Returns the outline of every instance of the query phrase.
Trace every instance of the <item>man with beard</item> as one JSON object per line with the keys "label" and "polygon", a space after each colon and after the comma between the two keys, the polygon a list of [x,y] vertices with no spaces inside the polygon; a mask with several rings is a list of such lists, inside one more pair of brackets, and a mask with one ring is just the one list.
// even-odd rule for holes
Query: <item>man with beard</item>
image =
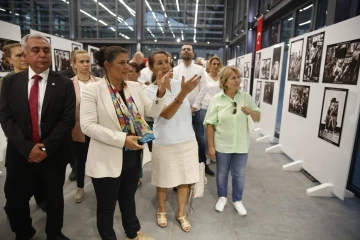
{"label": "man with beard", "polygon": [[191,79],[194,75],[201,76],[200,82],[196,88],[190,93],[189,93],[187,97],[190,103],[193,116],[192,120],[195,133],[199,148],[199,162],[203,162],[205,165],[205,172],[213,177],[215,174],[206,164],[206,152],[204,132],[204,128],[203,123],[201,120],[200,111],[202,99],[203,99],[206,93],[206,89],[207,85],[206,80],[206,73],[203,67],[196,64],[192,62],[194,55],[193,47],[190,45],[183,45],[181,49],[180,56],[182,58],[183,62],[173,69],[173,73],[174,79],[181,80],[183,76],[186,79]]}

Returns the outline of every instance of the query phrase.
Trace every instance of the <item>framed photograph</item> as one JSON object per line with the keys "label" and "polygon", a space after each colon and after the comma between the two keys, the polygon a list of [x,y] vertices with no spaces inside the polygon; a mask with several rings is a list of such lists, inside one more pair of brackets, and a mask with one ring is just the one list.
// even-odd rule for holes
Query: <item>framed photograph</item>
{"label": "framed photograph", "polygon": [[11,71],[10,66],[8,66],[4,63],[2,62],[2,58],[4,53],[3,52],[3,47],[6,45],[15,43],[19,43],[19,41],[12,40],[0,38],[0,72],[7,72]]}
{"label": "framed photograph", "polygon": [[[88,51],[90,58],[90,64],[96,64],[95,61],[94,56],[95,52],[99,51],[99,48],[94,47],[92,46],[88,46]],[[178,64],[180,64],[179,61]]]}
{"label": "framed photograph", "polygon": [[272,67],[271,70],[271,80],[278,80],[279,78],[280,62],[282,47],[283,46],[279,46],[273,49]]}
{"label": "framed photograph", "polygon": [[340,84],[357,85],[359,73],[360,55],[360,39],[339,43],[327,46],[323,77],[323,83]]}
{"label": "framed photograph", "polygon": [[271,58],[267,58],[269,59],[262,59],[261,64],[260,73],[260,77],[261,79],[265,79],[269,80],[270,70]]}
{"label": "framed photograph", "polygon": [[310,86],[298,85],[292,84],[291,86],[290,93],[289,106],[288,110],[289,112],[302,117],[306,118],[309,100]]}
{"label": "framed photograph", "polygon": [[250,62],[245,62],[244,67],[244,76],[245,78],[249,78],[250,72]]}
{"label": "framed photograph", "polygon": [[248,79],[243,79],[242,84],[242,91],[244,92],[248,92]]}
{"label": "framed photograph", "polygon": [[256,86],[255,98],[255,102],[258,108],[259,106],[260,108],[261,90],[262,92],[262,81],[257,81]]}
{"label": "framed photograph", "polygon": [[290,57],[288,69],[288,80],[291,81],[299,81],[300,79],[300,74],[302,58],[303,46],[304,39],[300,39],[291,43],[290,52]]}
{"label": "framed photograph", "polygon": [[324,95],[322,108],[320,122],[319,126],[318,137],[334,145],[339,147],[341,138],[343,122],[347,99],[348,89],[330,88],[326,87],[324,91]]}
{"label": "framed photograph", "polygon": [[261,53],[262,52],[257,52],[259,53],[256,53],[255,63],[254,76],[255,74],[254,78],[259,78],[260,69]]}
{"label": "framed photograph", "polygon": [[264,87],[264,89],[263,102],[267,103],[271,105],[272,105],[273,100],[274,88],[274,82],[265,82]]}
{"label": "framed photograph", "polygon": [[319,82],[320,69],[323,50],[324,42],[325,32],[322,32],[308,37],[307,40],[304,69],[303,77],[303,81],[306,82]]}
{"label": "framed photograph", "polygon": [[58,49],[54,49],[55,70],[57,72],[63,71],[71,67],[70,62],[70,51],[62,50]]}
{"label": "framed photograph", "polygon": [[81,46],[81,45],[73,43],[72,44],[72,51],[74,51],[82,49]]}
{"label": "framed photograph", "polygon": [[236,67],[239,69],[241,77],[244,77],[244,57],[238,57],[236,60]]}

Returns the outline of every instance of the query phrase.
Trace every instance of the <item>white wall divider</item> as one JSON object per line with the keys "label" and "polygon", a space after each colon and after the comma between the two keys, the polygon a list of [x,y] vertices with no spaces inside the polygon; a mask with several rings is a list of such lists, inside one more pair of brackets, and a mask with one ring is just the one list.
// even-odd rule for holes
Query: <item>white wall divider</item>
{"label": "white wall divider", "polygon": [[[302,56],[293,67],[290,77],[293,79],[299,77],[298,81],[288,81],[289,70],[287,68],[280,138],[281,150],[293,160],[301,159],[303,168],[322,184],[306,191],[309,196],[323,196],[330,197],[334,195],[341,199],[353,196],[346,188],[353,150],[359,114],[360,96],[359,66],[360,40],[360,30],[359,25],[360,17],[356,17],[346,21],[291,39],[289,43],[289,61],[291,52],[292,43],[303,40],[303,47],[296,50]],[[321,32],[325,32],[323,43],[316,46],[323,49],[320,65],[319,78],[317,83],[315,78],[311,83],[304,74],[305,65],[308,71],[313,71],[313,67],[309,65],[310,60],[306,58],[306,53],[310,53],[315,49],[307,48],[307,44],[313,45],[316,38]],[[296,102],[297,89],[290,90],[293,84],[300,85],[302,90],[310,88],[307,103],[307,115],[289,112],[290,98],[291,92],[295,93],[291,102]],[[329,113],[333,104],[333,99],[338,99],[334,103],[338,111],[335,116],[335,121]],[[353,84],[342,84],[348,81],[349,77],[338,77],[339,73],[350,74]],[[333,125],[332,129],[320,130],[320,121],[324,126],[326,122]],[[340,93],[337,89],[345,89],[347,93],[347,101]],[[300,72],[295,75],[293,71],[298,63],[301,63]],[[328,76],[333,76],[332,80],[323,73],[326,67]],[[324,91],[329,87],[334,89]],[[331,90],[335,95],[329,95]],[[297,55],[293,50],[293,56]],[[358,44],[353,44],[354,40]],[[294,105],[290,105],[292,110]],[[288,66],[292,65],[288,62]]]}
{"label": "white wall divider", "polygon": [[252,61],[252,53],[248,53],[250,54],[243,55],[236,58],[236,66],[239,70],[241,75],[241,81],[242,79],[241,86],[241,91],[249,93],[250,91],[250,82],[252,75],[251,77]]}
{"label": "white wall divider", "polygon": [[[20,26],[12,24],[2,21],[0,21],[0,29],[1,29],[0,33],[0,37],[1,39],[17,41],[20,42],[21,40],[21,33]],[[5,157],[6,139],[6,138],[1,128],[0,133],[0,161],[3,161]],[[0,77],[2,77],[8,74],[10,72],[0,72]],[[0,170],[0,172],[0,177],[2,174]]]}
{"label": "white wall divider", "polygon": [[281,79],[283,57],[285,44],[281,43],[261,50],[255,53],[255,57],[253,91],[252,95],[261,110],[261,119],[259,123],[255,123],[255,127],[264,137],[257,138],[257,142],[266,142],[277,143],[278,139],[275,138],[276,121],[278,107],[280,83]]}
{"label": "white wall divider", "polygon": [[229,59],[227,62],[227,66],[236,66],[236,58],[232,58],[234,59]]}
{"label": "white wall divider", "polygon": [[[52,61],[52,70],[56,71],[55,70],[56,65],[55,64],[55,58],[54,49],[56,49],[70,52],[70,55],[74,48],[76,47],[80,49],[83,49],[83,44],[78,42],[73,41],[60,37],[41,32],[31,29],[30,28],[30,33],[37,33],[45,36],[49,39],[50,38],[51,45]],[[69,56],[69,60],[70,58],[72,56]]]}

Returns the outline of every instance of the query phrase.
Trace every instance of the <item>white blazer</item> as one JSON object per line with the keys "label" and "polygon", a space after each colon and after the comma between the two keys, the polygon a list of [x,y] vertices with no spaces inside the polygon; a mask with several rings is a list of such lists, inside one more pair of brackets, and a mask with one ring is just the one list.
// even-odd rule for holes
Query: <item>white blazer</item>
{"label": "white blazer", "polygon": [[[108,87],[104,78],[97,82],[88,84],[84,88],[80,106],[80,124],[82,132],[91,138],[87,157],[86,168],[86,174],[91,177],[96,178],[111,177],[115,178],[120,176],[123,163],[123,148],[125,143],[126,133],[122,132],[119,123]],[[130,93],[134,100],[139,112],[142,116],[155,117],[159,116],[165,105],[165,97],[152,100],[148,97],[142,86],[136,82],[126,81]]]}

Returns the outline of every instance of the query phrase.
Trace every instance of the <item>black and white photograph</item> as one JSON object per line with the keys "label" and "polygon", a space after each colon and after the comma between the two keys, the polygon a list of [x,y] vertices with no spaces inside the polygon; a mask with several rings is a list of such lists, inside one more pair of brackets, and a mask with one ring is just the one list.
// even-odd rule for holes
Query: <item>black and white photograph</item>
{"label": "black and white photograph", "polygon": [[240,61],[241,57],[237,57],[236,60],[236,67],[238,67],[239,69],[240,65]]}
{"label": "black and white photograph", "polygon": [[318,137],[334,145],[339,147],[341,138],[343,122],[345,113],[348,89],[331,88],[326,87],[324,91],[324,95],[321,115],[319,129],[318,133]]}
{"label": "black and white photograph", "polygon": [[55,71],[58,72],[63,71],[69,68],[70,66],[70,52],[65,50],[54,49],[55,68]]}
{"label": "black and white photograph", "polygon": [[299,81],[300,79],[300,74],[302,58],[303,46],[304,39],[300,39],[291,43],[290,52],[290,57],[288,69],[288,80],[293,81]]}
{"label": "black and white photograph", "polygon": [[257,81],[256,86],[255,98],[255,102],[258,108],[259,106],[260,108],[261,93],[262,87],[262,83],[261,81]]}
{"label": "black and white photograph", "polygon": [[242,91],[244,92],[248,92],[248,79],[243,79],[242,84]]}
{"label": "black and white photograph", "polygon": [[249,78],[250,68],[250,62],[245,62],[244,65],[244,76],[245,78]]}
{"label": "black and white photograph", "polygon": [[288,110],[289,112],[302,117],[306,118],[307,116],[307,111],[308,107],[310,90],[310,86],[298,85],[296,85],[292,84],[291,86],[290,93],[289,106]]}
{"label": "black and white photograph", "polygon": [[267,80],[269,79],[270,71],[271,58],[267,58],[269,59],[262,59],[261,63],[260,74],[260,78],[263,79],[267,79]]}
{"label": "black and white photograph", "polygon": [[273,100],[274,88],[274,82],[265,82],[264,87],[264,89],[263,102],[267,103],[271,105],[272,105]]}
{"label": "black and white photograph", "polygon": [[273,49],[272,67],[271,70],[271,80],[277,80],[279,79],[280,61],[281,56],[282,46],[278,46]]}
{"label": "black and white photograph", "polygon": [[306,82],[319,82],[320,69],[323,50],[324,40],[325,36],[325,32],[322,32],[308,37],[307,40],[304,69],[303,77],[303,81]]}
{"label": "black and white photograph", "polygon": [[6,65],[2,60],[4,52],[3,54],[3,47],[6,45],[15,43],[19,43],[19,41],[17,41],[6,39],[0,38],[0,72],[7,72],[11,71],[11,70],[10,66]]}
{"label": "black and white photograph", "polygon": [[81,46],[81,45],[73,43],[72,44],[72,51],[74,51],[82,49]]}
{"label": "black and white photograph", "polygon": [[240,74],[243,78],[244,76],[244,57],[239,57],[236,59],[237,65],[238,70],[239,68]]}
{"label": "black and white photograph", "polygon": [[[95,52],[99,51],[99,48],[94,47],[90,46],[88,46],[88,51],[90,58],[90,64],[96,64],[95,61],[95,60],[94,56]],[[179,62],[178,63],[179,65]]]}
{"label": "black and white photograph", "polygon": [[256,52],[255,65],[254,73],[255,77],[253,78],[259,78],[260,69],[261,53],[262,52],[258,52],[257,54]]}
{"label": "black and white photograph", "polygon": [[360,39],[329,45],[327,47],[324,69],[323,79],[323,83],[340,84],[357,85],[359,72],[360,56]]}

